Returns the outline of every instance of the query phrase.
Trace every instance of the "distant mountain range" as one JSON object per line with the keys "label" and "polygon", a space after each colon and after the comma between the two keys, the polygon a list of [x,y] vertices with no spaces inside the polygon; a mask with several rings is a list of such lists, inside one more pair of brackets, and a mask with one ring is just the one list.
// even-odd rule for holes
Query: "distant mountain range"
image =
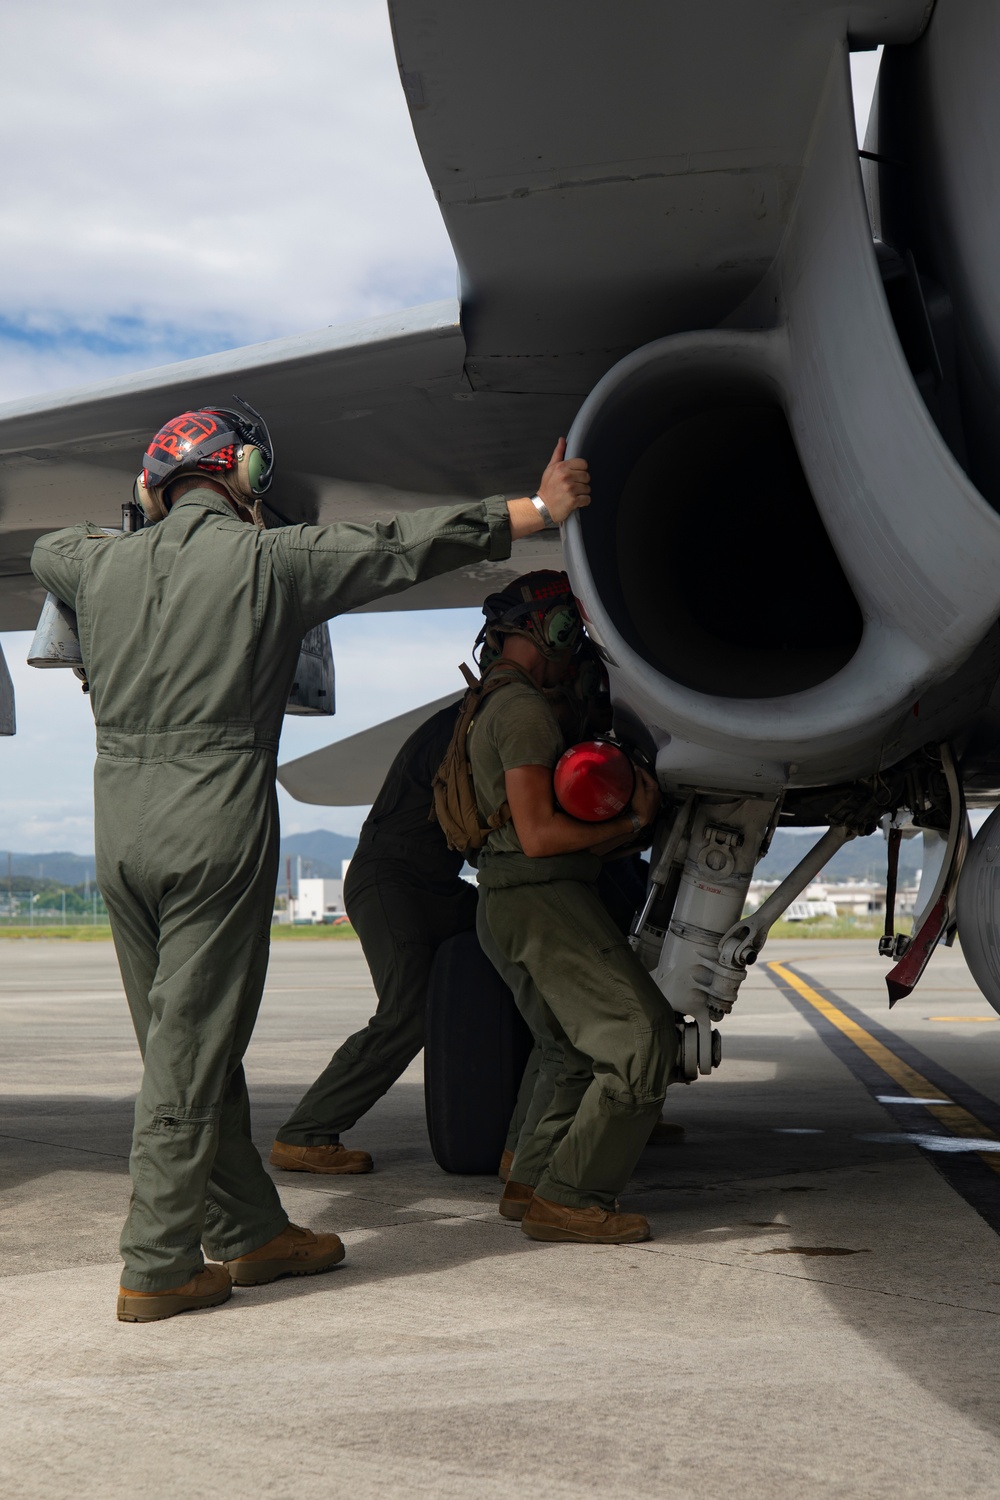
{"label": "distant mountain range", "polygon": [[[884,882],[887,870],[887,844],[882,832],[853,840],[838,851],[825,867],[819,878],[834,881],[872,879],[878,883]],[[768,855],[755,869],[755,879],[783,879],[799,861],[821,834],[822,830],[779,829],[775,834]],[[913,883],[923,863],[923,839],[903,839],[900,850],[899,879],[901,884]]]}
{"label": "distant mountain range", "polygon": [[82,885],[86,880],[94,881],[95,863],[93,855],[82,855],[66,851],[39,853],[5,851],[0,851],[0,888],[6,881],[9,873],[14,877],[26,877],[31,879],[54,882],[59,885],[70,886]]}
{"label": "distant mountain range", "polygon": [[[322,830],[316,830],[308,833],[292,835],[280,841],[281,861],[278,882],[278,891],[284,893],[286,878],[286,859],[291,858],[292,891],[297,891],[298,857],[302,860],[301,870],[303,877],[340,878],[342,860],[351,858],[358,839]],[[65,851],[34,853],[1,850],[0,855],[0,890],[4,886],[9,870],[12,877],[26,877],[70,887],[81,885],[95,879],[95,863],[93,855],[82,855]]]}
{"label": "distant mountain range", "polygon": [[[292,891],[296,893],[300,856],[302,877],[340,879],[342,861],[353,856],[357,838],[322,830],[287,836],[281,840],[278,892],[285,892],[287,860],[291,859]],[[11,875],[50,881],[74,887],[94,878],[94,857],[65,852],[37,853],[10,852]],[[880,832],[867,838],[856,839],[841,849],[826,866],[822,876],[837,881],[868,878],[883,882],[886,871],[886,843]],[[777,830],[767,857],[756,867],[755,878],[780,879],[790,872],[821,833],[816,830]],[[922,839],[903,840],[900,857],[900,881],[905,884],[913,881],[923,862]],[[8,873],[8,851],[0,851],[0,887]]]}

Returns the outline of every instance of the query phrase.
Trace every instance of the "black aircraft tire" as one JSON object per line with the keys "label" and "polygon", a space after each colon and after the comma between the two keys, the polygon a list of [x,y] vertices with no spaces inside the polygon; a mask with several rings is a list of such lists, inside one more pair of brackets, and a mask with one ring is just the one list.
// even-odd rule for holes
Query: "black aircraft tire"
{"label": "black aircraft tire", "polygon": [[482,951],[473,930],[447,939],[437,950],[429,982],[424,1060],[426,1117],[432,1152],[439,1166],[448,1173],[476,1175],[497,1173],[523,1072],[532,1044],[531,1035],[515,1006],[511,993]]}

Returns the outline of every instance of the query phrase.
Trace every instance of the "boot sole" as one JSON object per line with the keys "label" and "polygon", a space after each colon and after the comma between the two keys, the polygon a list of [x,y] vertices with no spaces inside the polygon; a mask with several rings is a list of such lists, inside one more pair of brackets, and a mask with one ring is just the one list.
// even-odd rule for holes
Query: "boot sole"
{"label": "boot sole", "polygon": [[269,1159],[271,1165],[286,1171],[298,1171],[318,1175],[359,1175],[373,1171],[373,1163],[366,1165],[331,1168],[322,1168],[297,1162],[290,1163],[276,1158],[272,1155]]}
{"label": "boot sole", "polygon": [[534,1223],[522,1219],[521,1227],[522,1233],[536,1241],[556,1243],[605,1244],[626,1244],[642,1242],[651,1239],[651,1231],[648,1227],[643,1231],[638,1231],[620,1235],[598,1235],[585,1233],[555,1226]]}
{"label": "boot sole", "polygon": [[344,1260],[346,1251],[342,1245],[337,1252],[310,1263],[288,1260],[250,1262],[243,1267],[237,1262],[224,1263],[235,1286],[252,1286],[266,1284],[284,1277],[303,1276],[318,1274],[332,1269]]}
{"label": "boot sole", "polygon": [[232,1288],[228,1287],[211,1294],[180,1297],[168,1293],[158,1297],[135,1298],[125,1294],[119,1294],[117,1301],[117,1320],[130,1323],[142,1323],[162,1320],[184,1312],[214,1307],[229,1300]]}

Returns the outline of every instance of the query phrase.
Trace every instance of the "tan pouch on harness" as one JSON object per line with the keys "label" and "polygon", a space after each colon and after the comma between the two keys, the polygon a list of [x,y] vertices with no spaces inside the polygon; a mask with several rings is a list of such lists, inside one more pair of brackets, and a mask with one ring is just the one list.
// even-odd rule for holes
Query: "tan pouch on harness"
{"label": "tan pouch on harness", "polygon": [[505,825],[512,818],[509,806],[505,800],[483,825],[476,799],[468,756],[468,734],[481,704],[488,695],[514,680],[525,680],[525,675],[515,664],[499,662],[489,668],[482,678],[476,678],[465,663],[460,667],[469,685],[448,747],[433,780],[433,810],[431,816],[437,818],[450,849],[462,853],[472,862],[491,832]]}

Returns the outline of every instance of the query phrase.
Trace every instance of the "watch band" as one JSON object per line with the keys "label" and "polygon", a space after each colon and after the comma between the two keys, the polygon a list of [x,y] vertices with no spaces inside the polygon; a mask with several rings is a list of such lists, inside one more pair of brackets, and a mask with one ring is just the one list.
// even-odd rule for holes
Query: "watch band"
{"label": "watch band", "polygon": [[538,512],[543,522],[544,529],[558,529],[559,523],[554,520],[549,511],[545,503],[538,494],[530,498],[531,502]]}

